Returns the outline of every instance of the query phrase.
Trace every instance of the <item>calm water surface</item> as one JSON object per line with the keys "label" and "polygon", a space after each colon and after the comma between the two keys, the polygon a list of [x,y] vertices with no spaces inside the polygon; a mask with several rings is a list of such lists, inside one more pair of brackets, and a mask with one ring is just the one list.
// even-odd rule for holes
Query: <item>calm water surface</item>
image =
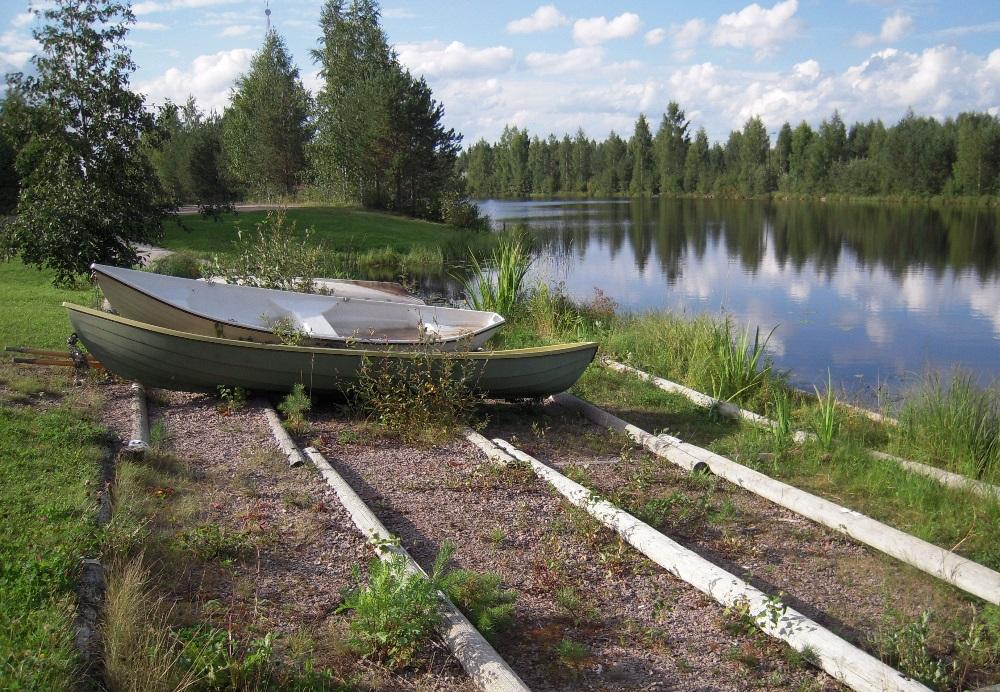
{"label": "calm water surface", "polygon": [[557,201],[483,201],[481,207],[498,228],[524,223],[540,246],[532,275],[554,284],[562,283],[573,298],[589,299],[599,287],[625,311],[665,309],[695,314],[728,312],[740,327],[750,324],[766,330],[778,325],[769,345],[773,360],[799,384],[825,383],[828,367],[835,382],[859,395],[871,394],[879,381],[898,393],[928,368],[948,373],[957,364],[974,372],[985,385],[1000,375],[1000,228],[995,210],[931,209],[924,207],[665,199],[661,200]]}

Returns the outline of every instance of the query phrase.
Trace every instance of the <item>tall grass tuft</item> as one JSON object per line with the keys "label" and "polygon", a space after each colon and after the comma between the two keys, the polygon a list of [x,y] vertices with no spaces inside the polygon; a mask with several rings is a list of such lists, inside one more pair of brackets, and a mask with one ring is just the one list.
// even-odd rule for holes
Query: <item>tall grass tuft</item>
{"label": "tall grass tuft", "polygon": [[899,434],[903,445],[954,471],[974,477],[995,480],[1000,474],[1000,393],[995,389],[981,389],[970,374],[958,371],[946,383],[939,374],[930,373],[907,399],[900,416]]}
{"label": "tall grass tuft", "polygon": [[771,428],[775,446],[778,450],[785,450],[790,446],[793,439],[793,432],[791,422],[791,400],[789,391],[784,388],[777,388],[773,395],[773,407],[772,414],[775,424]]}
{"label": "tall grass tuft", "polygon": [[532,262],[530,248],[524,236],[510,236],[500,240],[486,263],[482,263],[475,255],[471,255],[472,273],[471,277],[462,280],[464,292],[470,305],[477,310],[491,311],[510,316],[519,308],[524,296],[524,280]]}
{"label": "tall grass tuft", "polygon": [[827,450],[831,448],[840,428],[840,423],[837,410],[837,402],[832,382],[832,376],[828,370],[828,380],[825,394],[820,394],[819,390],[814,386],[818,406],[812,422],[812,427],[822,448]]}
{"label": "tall grass tuft", "polygon": [[113,563],[110,568],[102,625],[103,656],[106,680],[110,689],[126,691],[165,690],[182,690],[193,686],[198,680],[197,674],[183,667],[167,617],[167,609],[162,597],[157,597],[149,585],[149,575],[141,557],[130,560]]}
{"label": "tall grass tuft", "polygon": [[766,357],[766,346],[777,327],[773,328],[762,341],[759,327],[755,328],[752,343],[750,339],[750,324],[737,338],[733,336],[731,322],[728,317],[715,324],[714,337],[717,362],[712,378],[714,396],[719,399],[742,401],[756,393],[767,380],[772,364]]}

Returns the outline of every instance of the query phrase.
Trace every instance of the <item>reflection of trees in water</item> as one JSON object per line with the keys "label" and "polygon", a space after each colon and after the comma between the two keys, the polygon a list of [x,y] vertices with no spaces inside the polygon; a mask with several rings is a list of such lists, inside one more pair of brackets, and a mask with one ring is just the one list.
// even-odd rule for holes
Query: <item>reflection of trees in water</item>
{"label": "reflection of trees in water", "polygon": [[649,199],[607,204],[566,203],[558,216],[530,217],[515,219],[536,231],[535,238],[541,254],[584,259],[588,249],[603,249],[611,259],[630,249],[637,269],[642,272],[653,259],[671,284],[682,275],[685,258],[702,259],[710,247],[721,245],[730,257],[738,258],[745,272],[756,274],[770,251],[782,269],[790,267],[799,272],[808,265],[828,280],[835,274],[843,252],[848,250],[862,268],[881,268],[898,279],[911,270],[929,271],[938,278],[948,269],[956,273],[971,271],[982,281],[996,278],[1000,267],[1000,218],[995,210],[956,207],[934,208],[924,205],[831,204],[808,202],[779,202],[697,199]]}

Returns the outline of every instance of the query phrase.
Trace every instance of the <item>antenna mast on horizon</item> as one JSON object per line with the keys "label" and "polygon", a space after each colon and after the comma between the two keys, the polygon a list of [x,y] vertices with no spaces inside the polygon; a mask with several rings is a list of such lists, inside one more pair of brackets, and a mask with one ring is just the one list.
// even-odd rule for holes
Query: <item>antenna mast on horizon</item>
{"label": "antenna mast on horizon", "polygon": [[271,11],[269,8],[269,0],[266,0],[265,5],[266,27],[268,33],[271,29]]}

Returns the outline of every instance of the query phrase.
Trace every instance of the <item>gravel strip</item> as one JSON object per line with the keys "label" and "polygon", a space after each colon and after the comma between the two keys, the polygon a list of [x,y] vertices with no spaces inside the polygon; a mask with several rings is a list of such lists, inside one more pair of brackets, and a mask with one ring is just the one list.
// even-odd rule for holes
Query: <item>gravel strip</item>
{"label": "gravel strip", "polygon": [[[354,585],[352,567],[367,564],[374,556],[334,494],[310,465],[290,470],[273,439],[262,408],[253,402],[235,413],[220,409],[218,400],[209,396],[152,390],[149,394],[150,426],[163,426],[167,450],[182,460],[197,480],[200,525],[216,525],[229,533],[250,536],[256,551],[252,557],[221,566],[217,563],[190,566],[179,581],[169,585],[179,602],[177,612],[193,611],[192,620],[211,620],[217,625],[261,636],[265,631],[278,634],[278,649],[287,651],[286,643],[306,631],[315,642],[314,663],[316,668],[330,667],[341,677],[361,676],[359,687],[377,689],[464,690],[475,689],[444,646],[436,641],[411,668],[396,674],[364,661],[345,649],[342,640],[346,630],[346,616],[334,612],[342,600],[341,591]],[[129,388],[124,385],[108,391],[107,423],[126,437],[131,431]]]}
{"label": "gravel strip", "polygon": [[[495,648],[528,684],[536,689],[736,689],[798,687],[836,689],[836,683],[819,670],[783,659],[784,647],[760,635],[727,631],[722,611],[709,599],[645,559],[549,491],[530,471],[518,469],[499,472],[470,444],[461,440],[431,449],[411,447],[392,440],[373,438],[357,426],[328,412],[317,416],[312,437],[319,433],[323,453],[424,568],[429,568],[442,542],[449,538],[458,544],[454,562],[461,568],[498,572],[505,586],[518,592],[513,630],[500,636]],[[566,639],[583,645],[586,653],[577,660],[560,660],[559,646]]]}

